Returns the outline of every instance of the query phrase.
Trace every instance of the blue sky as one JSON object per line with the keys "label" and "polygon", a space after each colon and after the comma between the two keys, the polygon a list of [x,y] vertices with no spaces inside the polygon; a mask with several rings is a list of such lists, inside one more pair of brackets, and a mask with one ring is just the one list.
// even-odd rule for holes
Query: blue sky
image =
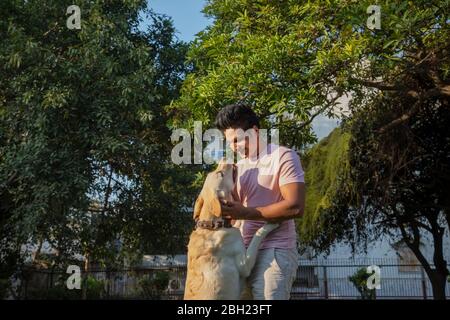
{"label": "blue sky", "polygon": [[195,34],[203,30],[207,26],[212,23],[212,20],[205,17],[201,11],[206,3],[206,0],[149,0],[148,3],[149,7],[153,9],[156,13],[160,13],[168,15],[173,19],[174,25],[178,32],[177,35],[181,41],[190,41],[194,39]]}

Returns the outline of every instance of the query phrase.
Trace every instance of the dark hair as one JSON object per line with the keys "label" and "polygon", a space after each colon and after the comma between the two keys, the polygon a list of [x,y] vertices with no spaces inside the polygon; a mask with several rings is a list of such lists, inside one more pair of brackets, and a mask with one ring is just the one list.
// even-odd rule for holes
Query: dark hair
{"label": "dark hair", "polygon": [[218,129],[222,131],[230,128],[247,130],[255,126],[259,127],[259,119],[252,109],[248,106],[241,103],[231,104],[224,107],[219,111],[216,117],[215,125]]}

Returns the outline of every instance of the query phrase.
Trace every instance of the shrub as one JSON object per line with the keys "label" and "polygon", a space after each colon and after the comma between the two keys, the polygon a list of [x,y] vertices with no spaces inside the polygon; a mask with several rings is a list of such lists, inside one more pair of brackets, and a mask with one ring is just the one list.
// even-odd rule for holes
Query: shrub
{"label": "shrub", "polygon": [[164,293],[168,286],[169,280],[169,273],[164,271],[156,271],[153,275],[144,278],[139,281],[140,291],[141,295],[145,298],[150,299],[161,299],[161,295]]}
{"label": "shrub", "polygon": [[367,300],[375,299],[375,289],[369,289],[367,286],[367,281],[370,276],[367,272],[365,268],[361,268],[356,271],[354,275],[349,277],[349,279],[353,284],[360,294],[362,299]]}

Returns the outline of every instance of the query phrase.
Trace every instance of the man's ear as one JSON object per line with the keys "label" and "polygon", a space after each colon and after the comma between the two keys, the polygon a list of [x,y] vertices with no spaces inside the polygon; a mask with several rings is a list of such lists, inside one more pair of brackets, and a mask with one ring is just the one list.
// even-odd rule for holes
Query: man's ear
{"label": "man's ear", "polygon": [[209,213],[212,214],[217,217],[221,217],[222,215],[221,205],[219,200],[218,197],[212,197],[212,198],[208,205]]}
{"label": "man's ear", "polygon": [[196,220],[199,218],[201,211],[202,208],[204,203],[204,200],[201,194],[197,197],[197,198],[195,202],[194,208],[193,219]]}

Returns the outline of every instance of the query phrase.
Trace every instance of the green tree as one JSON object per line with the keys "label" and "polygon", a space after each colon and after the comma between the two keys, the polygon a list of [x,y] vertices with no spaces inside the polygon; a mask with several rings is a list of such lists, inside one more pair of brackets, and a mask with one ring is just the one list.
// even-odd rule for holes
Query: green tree
{"label": "green tree", "polygon": [[328,227],[332,224],[323,220],[331,221],[334,212],[333,202],[337,196],[337,192],[342,192],[342,186],[343,182],[348,180],[348,174],[349,166],[348,153],[350,137],[349,133],[340,128],[336,128],[328,136],[306,151],[302,159],[303,165],[305,169],[305,179],[307,186],[305,212],[303,217],[297,221],[301,247],[304,249],[312,247],[320,252],[328,250],[330,246],[336,239],[340,238],[341,233],[346,229],[343,225],[341,228],[324,228],[324,224]]}
{"label": "green tree", "polygon": [[[346,230],[339,233],[342,238],[354,243],[361,242],[366,243],[387,234],[392,238],[400,238],[410,248],[424,268],[432,284],[434,297],[438,299],[445,299],[446,282],[449,272],[446,253],[444,249],[444,236],[450,229],[450,206],[447,187],[450,181],[450,149],[448,128],[450,124],[448,109],[449,103],[448,99],[432,99],[420,105],[420,110],[400,125],[383,132],[385,125],[399,118],[405,107],[411,105],[408,98],[387,95],[365,110],[355,114],[349,125],[351,136],[348,155],[349,162],[348,179],[340,184],[330,210],[331,219],[327,219],[327,214],[321,219],[326,222],[325,229]],[[420,246],[421,241],[432,244],[432,253],[429,257]]]}
{"label": "green tree", "polygon": [[[306,178],[311,193],[307,197],[306,215],[300,222],[300,232],[304,245],[309,245],[320,251],[325,251],[336,241],[347,242],[355,248],[366,248],[367,244],[386,235],[395,241],[401,240],[410,248],[424,268],[432,284],[434,297],[438,299],[445,298],[445,283],[449,273],[444,244],[445,235],[450,229],[448,192],[446,187],[450,181],[450,168],[447,161],[450,156],[448,127],[450,123],[450,119],[447,111],[449,100],[439,100],[429,101],[420,107],[421,111],[402,124],[381,133],[385,125],[398,118],[404,109],[404,98],[389,95],[379,98],[378,102],[353,115],[341,129],[337,129],[326,139],[307,153]],[[420,244],[424,242],[431,244],[432,252],[431,256],[425,252]],[[341,159],[336,163],[332,163],[332,170],[326,170],[331,162],[326,160],[333,153],[332,159]],[[336,155],[335,150],[343,144],[340,153]],[[325,189],[321,179],[326,180]]]}
{"label": "green tree", "polygon": [[[204,125],[210,125],[220,107],[230,102],[243,101],[251,104],[267,125],[280,129],[282,141],[291,146],[302,147],[314,141],[310,124],[317,114],[337,115],[341,108],[339,97],[351,93],[353,107],[365,106],[377,93],[373,88],[410,95],[415,101],[432,96],[450,96],[450,89],[447,80],[449,69],[448,49],[449,27],[447,21],[450,4],[448,0],[416,1],[378,1],[381,11],[381,30],[369,30],[366,24],[369,14],[365,11],[374,1],[344,0],[318,0],[303,2],[295,1],[243,0],[229,1],[209,0],[204,10],[205,14],[214,19],[214,23],[199,34],[188,54],[188,59],[194,70],[187,76],[182,89],[182,96],[172,107],[177,110],[180,122],[191,124],[194,119],[204,121]],[[402,74],[420,75],[424,80],[425,87],[416,87],[414,83],[402,81]],[[416,106],[405,111],[404,117],[417,110]]]}
{"label": "green tree", "polygon": [[[23,1],[7,0],[0,3],[0,163],[0,252],[2,271],[9,275],[21,260],[21,245],[48,241],[58,252],[56,264],[65,261],[75,253],[83,253],[90,259],[106,263],[122,263],[125,256],[131,261],[143,252],[154,253],[184,251],[190,216],[186,212],[192,201],[191,175],[170,162],[170,130],[167,124],[169,116],[163,107],[177,96],[185,69],[184,60],[187,44],[175,40],[172,22],[168,18],[152,13],[144,0],[114,1],[76,1],[81,10],[81,30],[69,30],[66,26],[66,10],[72,1]],[[139,26],[145,15],[150,25],[144,30]]]}

